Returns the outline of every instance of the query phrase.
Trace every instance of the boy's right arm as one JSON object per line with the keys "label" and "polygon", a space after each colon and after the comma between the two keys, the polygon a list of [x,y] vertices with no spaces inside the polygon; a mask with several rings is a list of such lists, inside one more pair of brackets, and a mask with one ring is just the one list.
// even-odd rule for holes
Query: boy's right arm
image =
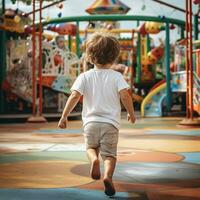
{"label": "boy's right arm", "polygon": [[73,109],[75,107],[84,91],[84,73],[82,74],[80,74],[73,84],[73,87],[72,85],[71,90],[72,92],[67,101],[61,117],[59,122],[58,125],[61,128],[66,128],[67,124],[67,118],[70,113]]}
{"label": "boy's right arm", "polygon": [[81,94],[77,91],[73,91],[71,95],[69,97],[67,101],[61,117],[58,123],[58,127],[62,128],[66,128],[67,124],[67,118],[70,113],[76,105],[78,102],[81,96]]}
{"label": "boy's right arm", "polygon": [[135,118],[133,104],[132,98],[130,94],[129,94],[127,89],[123,89],[119,92],[121,100],[128,113],[128,119],[131,123],[135,123]]}

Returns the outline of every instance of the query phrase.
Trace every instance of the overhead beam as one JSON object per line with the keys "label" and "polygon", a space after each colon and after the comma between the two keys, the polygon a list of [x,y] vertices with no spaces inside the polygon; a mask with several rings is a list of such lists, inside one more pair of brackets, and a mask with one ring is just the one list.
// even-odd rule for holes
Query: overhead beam
{"label": "overhead beam", "polygon": [[[186,12],[186,10],[171,4],[164,2],[160,0],[151,0],[157,2],[158,3],[166,6],[177,10],[181,12],[187,13]],[[192,15],[194,15],[193,12]]]}
{"label": "overhead beam", "polygon": [[57,18],[53,19],[47,22],[48,21],[44,21],[43,23],[44,25],[58,23],[72,22],[91,21],[146,21],[163,22],[167,23],[166,22],[178,25],[183,27],[185,26],[185,22],[182,20],[170,18],[164,17],[147,16],[129,15],[90,15],[86,16],[76,16]]}

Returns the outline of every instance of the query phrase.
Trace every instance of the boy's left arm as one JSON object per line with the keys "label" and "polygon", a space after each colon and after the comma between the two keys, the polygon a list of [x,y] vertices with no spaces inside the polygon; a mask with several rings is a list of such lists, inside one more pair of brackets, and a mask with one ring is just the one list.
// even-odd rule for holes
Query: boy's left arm
{"label": "boy's left arm", "polygon": [[78,102],[81,96],[81,95],[78,91],[74,90],[74,92],[73,90],[67,101],[61,117],[58,124],[58,127],[62,128],[66,128],[67,126],[67,118],[70,113],[74,108]]}

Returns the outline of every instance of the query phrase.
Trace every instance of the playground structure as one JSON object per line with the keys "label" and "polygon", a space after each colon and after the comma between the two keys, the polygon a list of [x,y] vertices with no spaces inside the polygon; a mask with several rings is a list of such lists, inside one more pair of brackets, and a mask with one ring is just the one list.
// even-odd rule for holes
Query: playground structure
{"label": "playground structure", "polygon": [[[195,17],[195,23],[194,27],[196,27],[194,31],[196,41],[193,42],[192,39],[193,35],[192,34],[192,1],[186,1],[186,28],[185,26],[186,34],[186,38],[180,42],[180,44],[175,47],[175,59],[173,64],[172,62],[172,67],[174,72],[171,74],[172,78],[171,83],[171,92],[186,93],[186,119],[179,124],[184,125],[199,125],[199,120],[193,117],[194,111],[200,115],[200,100],[199,102],[200,96],[200,84],[199,67],[200,69],[199,55],[200,47],[198,37],[198,13]],[[166,95],[166,82],[161,82],[157,86],[153,88],[144,100],[141,106],[141,110],[142,116],[160,117],[163,116],[163,107],[166,107],[166,101],[165,103]],[[193,61],[195,58],[195,64],[193,67]]]}
{"label": "playground structure", "polygon": [[[189,23],[177,20],[161,17],[147,17],[150,22],[161,24],[158,29],[166,35],[165,41],[155,45],[152,44],[152,33],[141,35],[138,28],[145,23],[146,17],[142,16],[135,16],[113,15],[107,16],[98,15],[86,17],[65,18],[69,21],[60,23],[63,18],[45,22],[47,23],[34,26],[30,25],[25,27],[23,33],[12,32],[5,29],[0,30],[0,83],[3,83],[4,90],[0,90],[0,152],[1,156],[0,163],[0,199],[11,199],[32,200],[38,199],[47,200],[73,200],[77,199],[84,200],[93,199],[98,200],[109,199],[105,195],[102,180],[92,180],[90,176],[90,163],[87,158],[83,135],[82,119],[69,120],[67,129],[60,129],[57,125],[57,119],[53,122],[35,124],[31,123],[18,123],[22,113],[27,112],[25,119],[32,114],[34,119],[39,117],[41,122],[47,115],[48,109],[57,118],[66,101],[70,85],[73,80],[81,70],[79,58],[83,53],[82,49],[84,42],[83,38],[96,30],[89,26],[87,30],[80,28],[82,21],[87,22],[109,21],[107,29],[117,35],[121,44],[122,56],[117,70],[124,74],[125,68],[129,70],[130,84],[143,87],[147,85],[150,89],[149,94],[160,89],[157,94],[163,97],[159,109],[164,105],[164,111],[168,117],[148,118],[140,118],[136,112],[137,120],[134,125],[128,122],[125,113],[122,116],[118,147],[117,163],[113,179],[117,194],[110,199],[161,200],[195,200],[200,199],[200,127],[187,127],[177,126],[182,118],[171,113],[174,95],[182,95],[185,102],[178,105],[187,105],[186,110],[187,115],[182,124],[191,125],[197,122],[196,114],[194,115],[193,109],[199,111],[199,96],[200,56],[198,32],[198,27],[194,26],[195,34],[185,34],[184,30],[192,32],[191,19]],[[113,19],[123,21],[128,19],[132,27],[128,30],[123,30],[119,27],[111,28]],[[171,43],[171,26],[181,29],[181,34],[174,48]],[[155,71],[157,66],[164,66],[166,77],[161,77],[158,83],[154,80]],[[6,115],[9,107],[16,108],[16,116]],[[122,33],[129,33],[130,37],[123,37]],[[151,105],[150,109],[155,112],[157,108]],[[53,26],[56,31],[47,32]],[[166,108],[171,99],[170,109]],[[152,77],[153,87],[148,77]],[[2,112],[7,116],[2,120]],[[67,28],[61,31],[59,26]],[[6,102],[9,95],[10,103]],[[138,24],[133,24],[133,18]],[[64,33],[64,36],[54,32]],[[33,32],[36,36],[33,42]],[[189,41],[194,35],[194,41]],[[143,0],[144,5],[149,1]],[[41,25],[43,26],[43,32],[41,33]],[[103,168],[101,159],[101,172]],[[22,0],[30,2],[34,0]],[[194,0],[195,4],[200,0]],[[72,30],[71,34],[65,35]]]}
{"label": "playground structure", "polygon": [[[166,104],[165,99],[166,101],[166,82],[164,81],[160,81],[157,85],[153,87],[149,93],[144,99],[141,106],[141,115],[144,117],[161,117],[164,115],[164,111]],[[178,92],[181,96],[181,94],[186,93],[187,83],[187,78],[185,68],[186,61],[185,57],[186,51],[185,45],[176,44],[175,48],[174,63],[172,63],[174,69],[171,73],[171,90],[173,94]],[[194,50],[193,54],[193,58],[195,58],[196,62],[196,72],[193,72],[194,76],[193,81],[194,89],[193,87],[194,92],[193,101],[194,111],[196,111],[199,115],[200,113],[200,108],[199,110],[200,103],[199,98],[200,100],[200,79],[199,72],[200,64],[199,60],[200,56],[199,53],[200,49],[199,48]],[[196,41],[196,46],[199,46],[200,42],[200,41]]]}
{"label": "playground structure", "polygon": [[[181,29],[181,38],[184,38],[184,32],[185,24],[183,21],[160,16],[156,17],[146,16],[116,15],[92,15],[88,16],[66,17],[43,21],[41,20],[37,27],[38,34],[36,31],[36,25],[34,19],[32,26],[25,26],[23,31],[27,34],[32,34],[32,40],[33,42],[31,47],[33,51],[29,54],[32,56],[32,63],[30,59],[29,66],[32,66],[32,84],[27,85],[32,93],[32,95],[27,95],[32,106],[34,116],[37,114],[42,115],[43,110],[42,106],[43,98],[45,103],[48,98],[56,99],[52,96],[54,90],[60,92],[56,98],[60,98],[63,99],[63,93],[69,93],[70,86],[75,78],[80,72],[79,63],[78,59],[81,55],[80,45],[82,40],[81,36],[84,38],[91,32],[98,30],[98,26],[94,25],[101,21],[104,26],[99,28],[103,28],[116,34],[121,42],[122,49],[125,59],[121,62],[130,66],[130,84],[133,85],[133,81],[137,85],[145,83],[145,85],[149,86],[155,85],[155,65],[164,55],[164,63],[166,74],[166,90],[164,90],[166,95],[166,111],[170,111],[171,105],[171,94],[170,71],[170,39],[169,34],[170,30],[177,26]],[[57,34],[68,36],[67,42],[68,48],[63,52],[52,43],[52,37],[45,33],[42,33],[42,29],[50,30],[59,33]],[[150,34],[157,34],[161,31],[165,31],[166,35],[165,43],[160,44],[160,46],[154,47],[150,47]],[[130,30],[121,30],[117,25],[118,21],[137,21],[138,26]],[[69,66],[67,71],[61,70],[65,55],[68,59],[68,64],[73,71],[72,79],[67,76],[63,77],[63,72],[69,73]],[[89,27],[83,31],[78,27],[82,21],[91,23],[93,27]],[[124,32],[128,32],[132,34],[131,38],[127,39],[120,38],[120,34]],[[44,63],[43,62],[44,56],[49,58],[44,60],[48,63],[43,68]],[[33,10],[32,14],[34,15],[36,11],[33,4]],[[46,37],[48,41],[42,41],[42,37]],[[56,112],[61,110],[62,106],[58,106],[60,108],[54,111]],[[42,4],[38,11],[42,12]],[[72,50],[77,55],[68,52]],[[34,58],[38,58],[38,65],[36,62]],[[47,91],[51,88],[50,96]],[[66,86],[66,89],[62,88],[62,84]],[[37,96],[37,89],[39,89],[39,96]],[[38,72],[36,69],[36,65],[39,66]],[[59,73],[54,70],[52,69],[56,69],[60,71]],[[61,100],[61,104],[63,105],[64,100]],[[94,6],[92,11],[96,12]],[[38,74],[38,79],[36,80],[36,74]],[[3,112],[3,105],[1,108],[1,112]],[[133,58],[133,53],[135,56],[135,61]],[[9,89],[8,84],[5,88]],[[30,81],[30,77],[26,79]],[[45,98],[45,93],[48,96]],[[116,27],[112,25],[115,23]],[[197,30],[199,28],[195,26]],[[31,68],[29,68],[30,73]],[[152,85],[150,83],[153,81]],[[14,92],[19,94],[19,92]]]}
{"label": "playground structure", "polygon": [[[58,96],[55,94],[48,95],[48,87],[55,91],[59,91],[68,94],[70,93],[69,89],[79,73],[80,68],[79,63],[77,56],[69,51],[65,44],[64,45],[63,48],[59,47],[58,42],[60,43],[59,39],[62,39],[64,43],[64,38],[58,36],[58,41],[53,40],[52,42],[43,41],[43,50],[42,48],[43,56],[43,60],[44,64],[42,70],[42,84],[45,88],[45,96],[44,94],[45,102],[44,106],[48,109],[54,107],[58,104],[59,109],[56,111],[60,111],[64,108],[61,107],[59,102],[63,100],[59,99],[64,97]],[[3,89],[9,91],[32,104],[33,101],[32,94],[32,87],[31,66],[31,60],[30,56],[32,56],[31,39],[19,39],[17,40],[9,40],[7,43],[7,59],[8,64],[7,73],[7,77],[3,85]],[[37,59],[38,57],[38,41],[37,39],[36,54]],[[59,100],[50,101],[47,99],[54,99],[52,98]],[[47,102],[51,102],[50,106]],[[10,98],[8,94],[7,98]]]}
{"label": "playground structure", "polygon": [[[171,56],[166,56],[167,51],[168,53],[167,55],[169,55],[169,39],[168,37],[168,41],[165,41],[165,45],[163,45],[161,45],[153,50],[150,50],[149,46],[148,45],[149,40],[145,36],[141,36],[140,32],[136,29],[132,29],[134,30],[130,30],[133,35],[132,37],[132,41],[135,40],[135,36],[139,37],[138,38],[138,46],[136,47],[138,51],[137,54],[137,67],[135,71],[135,75],[136,77],[135,79],[136,83],[146,82],[148,85],[148,81],[154,79],[153,75],[143,76],[146,77],[150,77],[145,79],[147,80],[141,80],[142,74],[146,72],[146,75],[149,71],[149,75],[153,68],[151,65],[156,63],[162,56],[164,52],[164,46],[165,46],[165,55],[166,58],[165,62],[167,62],[166,60],[171,58],[169,57]],[[183,30],[184,26],[184,22],[178,20],[165,18],[158,17],[128,16],[114,15],[104,16],[100,15],[98,15],[93,16],[76,17],[75,19],[70,17],[50,21],[50,23],[62,23],[66,22],[70,23],[74,21],[76,22],[77,26],[78,27],[79,27],[79,23],[83,21],[116,21],[131,20],[129,21],[135,20],[139,22],[140,21],[146,20],[154,22],[154,26],[158,22],[160,27],[161,22],[163,23],[167,22],[168,25],[165,31],[168,33],[170,28],[169,24],[171,23],[178,24]],[[121,30],[116,29],[112,29],[111,31],[120,33],[118,32]],[[80,39],[80,35],[77,35],[77,42],[79,43]],[[76,48],[77,54],[80,54],[80,48]],[[131,77],[135,76],[132,73]],[[88,32],[91,32],[90,28]],[[161,31],[161,27],[159,30]],[[168,69],[167,67],[166,72]],[[77,34],[79,33],[78,31]]]}
{"label": "playground structure", "polygon": [[[65,94],[70,94],[69,88],[71,87],[73,82],[80,73],[80,64],[77,55],[69,51],[66,42],[65,35],[69,35],[74,36],[76,33],[76,28],[74,25],[58,24],[54,29],[59,35],[55,37],[48,34],[40,34],[43,32],[37,30],[37,32],[33,35],[34,26],[30,27],[30,22],[26,24],[22,23],[23,19],[20,19],[19,23],[14,21],[16,13],[14,10],[9,9],[8,11],[13,15],[8,19],[13,22],[7,23],[7,15],[4,15],[4,19],[1,28],[4,30],[17,33],[18,37],[11,33],[6,43],[7,53],[7,64],[6,71],[7,73],[6,78],[3,82],[2,87],[6,94],[6,100],[7,104],[4,108],[5,112],[10,113],[29,113],[32,106],[34,115],[41,115],[43,108],[45,109],[47,113],[53,111],[54,113],[61,112],[65,104],[67,97]],[[19,13],[23,16],[27,18],[28,14],[26,13]],[[39,121],[43,120],[41,117]],[[34,43],[33,41],[33,37],[34,35]]]}

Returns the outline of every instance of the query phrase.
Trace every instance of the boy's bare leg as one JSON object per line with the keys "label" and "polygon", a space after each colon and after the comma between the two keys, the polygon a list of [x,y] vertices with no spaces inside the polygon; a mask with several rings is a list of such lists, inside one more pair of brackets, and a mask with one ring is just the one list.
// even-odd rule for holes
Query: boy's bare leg
{"label": "boy's bare leg", "polygon": [[100,170],[100,163],[98,155],[99,155],[99,150],[97,149],[93,149],[91,148],[87,150],[87,154],[89,161],[90,159],[91,165],[90,174],[92,178],[96,180],[100,179],[101,175]]}
{"label": "boy's bare leg", "polygon": [[116,158],[112,157],[107,157],[106,159],[105,157],[104,164],[104,176],[103,180],[105,188],[105,194],[109,196],[111,196],[115,194],[115,190],[114,185],[112,179],[114,173],[116,162]]}

